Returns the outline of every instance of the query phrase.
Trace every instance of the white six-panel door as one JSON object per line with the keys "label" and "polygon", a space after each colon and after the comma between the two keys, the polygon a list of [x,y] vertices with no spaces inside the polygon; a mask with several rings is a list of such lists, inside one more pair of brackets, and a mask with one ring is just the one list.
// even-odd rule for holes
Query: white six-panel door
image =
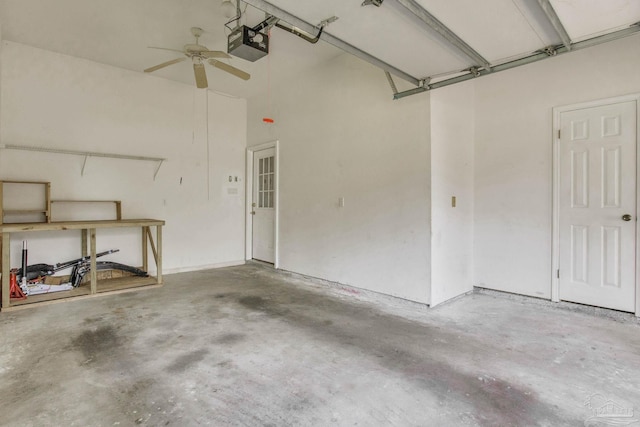
{"label": "white six-panel door", "polygon": [[271,263],[275,263],[275,215],[276,193],[276,166],[275,147],[253,152],[253,179],[252,212],[253,216],[252,237],[252,258]]}
{"label": "white six-panel door", "polygon": [[636,101],[631,101],[561,112],[560,117],[559,160],[559,299],[591,305],[626,311],[635,311],[636,185]]}

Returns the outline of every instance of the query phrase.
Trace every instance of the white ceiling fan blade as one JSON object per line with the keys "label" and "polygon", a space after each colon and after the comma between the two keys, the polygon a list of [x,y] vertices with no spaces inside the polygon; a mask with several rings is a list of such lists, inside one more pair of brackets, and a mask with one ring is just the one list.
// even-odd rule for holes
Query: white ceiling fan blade
{"label": "white ceiling fan blade", "polygon": [[199,88],[206,88],[209,86],[208,85],[204,64],[200,63],[194,63],[193,65],[194,69],[194,73],[196,82],[196,86]]}
{"label": "white ceiling fan blade", "polygon": [[174,64],[180,62],[184,61],[188,58],[179,58],[169,61],[165,62],[155,66],[145,69],[144,72],[149,73],[157,70]]}
{"label": "white ceiling fan blade", "polygon": [[230,58],[232,57],[228,54],[222,51],[204,51],[200,53],[204,58]]}
{"label": "white ceiling fan blade", "polygon": [[185,52],[182,50],[170,48],[157,47],[149,46],[148,48],[161,50],[165,50],[175,52],[184,54]]}
{"label": "white ceiling fan blade", "polygon": [[209,62],[212,65],[235,76],[244,80],[250,80],[250,74],[243,71],[237,68],[222,62],[214,60],[215,59],[210,59]]}

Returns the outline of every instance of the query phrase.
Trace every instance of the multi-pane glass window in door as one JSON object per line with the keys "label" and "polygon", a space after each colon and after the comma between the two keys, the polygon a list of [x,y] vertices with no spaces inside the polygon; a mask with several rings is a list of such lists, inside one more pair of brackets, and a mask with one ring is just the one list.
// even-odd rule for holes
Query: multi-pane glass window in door
{"label": "multi-pane glass window in door", "polygon": [[258,208],[274,208],[275,178],[275,169],[274,156],[259,158],[258,189]]}

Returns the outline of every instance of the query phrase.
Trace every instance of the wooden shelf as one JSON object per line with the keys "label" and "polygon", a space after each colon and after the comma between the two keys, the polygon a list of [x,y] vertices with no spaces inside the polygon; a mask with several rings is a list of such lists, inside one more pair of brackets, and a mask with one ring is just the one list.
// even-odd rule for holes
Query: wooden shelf
{"label": "wooden shelf", "polygon": [[3,183],[18,184],[35,184],[48,185],[49,183],[50,182],[44,181],[31,181],[11,180],[2,180]]}
{"label": "wooden shelf", "polygon": [[11,300],[11,306],[20,306],[41,303],[43,302],[61,299],[66,299],[79,296],[90,295],[90,286],[81,286],[71,290],[48,293],[29,296],[23,300]]}
{"label": "wooden shelf", "polygon": [[29,296],[24,300],[11,300],[11,306],[3,309],[3,311],[12,311],[67,301],[93,297],[100,295],[115,294],[139,290],[142,288],[149,289],[160,287],[155,277],[144,277],[131,276],[118,278],[102,280],[98,282],[98,287],[97,294],[91,294],[90,285],[87,283],[71,290]]}
{"label": "wooden shelf", "polygon": [[91,204],[110,203],[114,204],[115,208],[115,220],[122,220],[122,202],[119,200],[51,200],[51,204],[57,203],[68,204]]}
{"label": "wooden shelf", "polygon": [[97,288],[97,293],[106,293],[123,290],[124,289],[130,289],[158,284],[155,277],[126,276],[118,278],[99,280]]}
{"label": "wooden shelf", "polygon": [[[2,180],[1,180],[0,181],[0,224],[4,223],[5,216],[10,215],[16,216],[21,215],[40,214],[44,216],[44,222],[49,222],[51,219],[51,201],[50,196],[51,190],[51,186],[49,182],[37,181]],[[6,209],[5,206],[5,185],[29,185],[43,186],[44,190],[43,194],[44,198],[40,203],[41,208],[35,209]]]}
{"label": "wooden shelf", "polygon": [[34,231],[48,231],[71,230],[110,228],[162,226],[165,224],[165,220],[149,219],[128,219],[124,220],[106,220],[84,221],[67,221],[44,223],[22,223],[0,224],[0,233]]}
{"label": "wooden shelf", "polygon": [[[72,299],[93,297],[99,294],[119,292],[161,286],[162,282],[162,231],[165,221],[154,219],[130,219],[126,220],[69,221],[61,222],[37,223],[0,224],[0,233],[2,260],[2,311],[8,311],[26,306],[36,305]],[[81,246],[82,256],[90,255],[92,267],[89,276],[89,283],[71,290],[31,296],[24,300],[11,300],[9,296],[10,244],[11,232],[36,232],[53,230],[82,230]],[[151,248],[157,269],[157,277],[150,277],[128,276],[102,280],[98,281],[95,265],[96,259],[96,230],[107,228],[122,228],[124,227],[140,227],[142,232],[142,269],[148,272],[148,244]],[[150,227],[156,227],[155,243]]]}
{"label": "wooden shelf", "polygon": [[37,209],[23,209],[19,210],[4,210],[4,215],[10,215],[29,214],[47,214],[47,210]]}

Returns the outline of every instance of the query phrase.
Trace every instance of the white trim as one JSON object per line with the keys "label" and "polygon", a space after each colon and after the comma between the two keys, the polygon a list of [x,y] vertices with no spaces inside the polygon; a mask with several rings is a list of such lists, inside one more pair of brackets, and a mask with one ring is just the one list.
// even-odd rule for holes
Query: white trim
{"label": "white trim", "polygon": [[553,108],[553,122],[552,139],[553,143],[552,178],[552,256],[551,287],[551,301],[555,302],[559,302],[559,279],[557,275],[559,268],[559,177],[559,150],[560,146],[559,142],[558,133],[560,129],[560,108]]}
{"label": "white trim", "polygon": [[275,210],[274,227],[274,268],[279,269],[279,213],[280,177],[280,155],[279,140],[275,140],[247,148],[246,157],[246,189],[245,193],[246,197],[245,246],[245,260],[252,260],[252,239],[253,217],[251,214],[251,208],[253,193],[253,156],[255,152],[271,148],[275,148],[275,197],[274,206]]}
{"label": "white trim", "polygon": [[552,223],[552,274],[551,289],[552,301],[559,302],[559,281],[556,274],[559,267],[559,162],[559,146],[558,132],[560,128],[560,115],[565,112],[632,101],[636,102],[636,123],[637,127],[636,134],[636,269],[635,314],[640,318],[640,231],[638,225],[637,217],[640,212],[640,99],[640,93],[615,97],[556,107],[553,108],[553,185],[552,212],[553,216]]}

